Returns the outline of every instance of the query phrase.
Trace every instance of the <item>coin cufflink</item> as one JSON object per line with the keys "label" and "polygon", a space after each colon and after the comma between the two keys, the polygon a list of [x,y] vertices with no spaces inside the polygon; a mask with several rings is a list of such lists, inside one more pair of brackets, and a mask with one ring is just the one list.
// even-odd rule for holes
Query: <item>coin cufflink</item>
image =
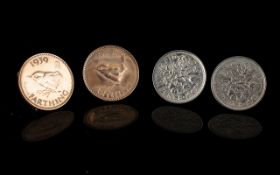
{"label": "coin cufflink", "polygon": [[84,64],[83,71],[83,76],[84,82],[88,90],[96,97],[105,101],[117,101],[125,98],[131,94],[137,86],[139,78],[139,70],[138,65],[135,59],[132,54],[123,48],[118,46],[112,45],[108,45],[97,48],[93,51],[87,58]]}
{"label": "coin cufflink", "polygon": [[73,75],[70,69],[65,61],[59,57],[53,54],[49,53],[39,53],[27,59],[22,66],[19,72],[18,77],[18,85],[21,93],[24,98],[29,104],[38,109],[45,110],[54,110],[59,108],[66,104],[70,98],[73,92],[74,86],[74,80]]}
{"label": "coin cufflink", "polygon": [[190,102],[200,95],[205,85],[206,81],[206,71],[203,64],[199,58],[195,55],[193,53],[182,50],[176,50],[167,53],[160,58],[157,62],[153,70],[152,79],[154,87],[159,96],[165,100],[172,103],[177,103],[177,104]]}
{"label": "coin cufflink", "polygon": [[251,108],[258,104],[264,96],[266,89],[266,78],[264,72],[257,62],[251,59],[246,57],[240,56],[234,56],[236,57],[231,57],[224,60],[217,66],[212,75],[211,82],[211,88],[213,95],[218,102],[225,107],[234,110],[246,110]]}

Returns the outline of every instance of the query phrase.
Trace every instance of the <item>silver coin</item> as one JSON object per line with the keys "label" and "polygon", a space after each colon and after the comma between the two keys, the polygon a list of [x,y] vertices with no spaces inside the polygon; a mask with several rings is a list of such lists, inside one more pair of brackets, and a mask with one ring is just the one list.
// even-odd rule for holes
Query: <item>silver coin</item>
{"label": "silver coin", "polygon": [[212,118],[208,123],[208,127],[210,131],[216,135],[224,138],[233,139],[246,139],[255,137],[259,135],[262,131],[262,125],[255,119],[254,118],[242,115],[232,114],[221,114]]}
{"label": "silver coin", "polygon": [[240,56],[235,56],[224,60],[217,66],[212,75],[211,82],[211,89],[214,96],[217,101],[221,104],[227,108],[234,110],[245,110],[253,107],[260,102],[263,97],[265,93],[266,87],[266,78],[264,72],[260,66],[253,60],[249,58]]}
{"label": "silver coin", "polygon": [[199,58],[195,55],[189,52],[182,50],[176,50],[167,53],[160,58],[156,64],[153,71],[152,79],[154,87],[159,96],[165,100],[172,103],[185,103],[191,101],[200,95],[205,85],[206,81],[206,71],[203,64]]}
{"label": "silver coin", "polygon": [[198,114],[187,109],[177,107],[167,106],[163,106],[165,107],[160,107],[156,109],[152,112],[152,119],[158,126],[162,128],[173,132],[180,133],[188,134],[197,132],[201,130],[203,125],[202,119],[201,118]]}

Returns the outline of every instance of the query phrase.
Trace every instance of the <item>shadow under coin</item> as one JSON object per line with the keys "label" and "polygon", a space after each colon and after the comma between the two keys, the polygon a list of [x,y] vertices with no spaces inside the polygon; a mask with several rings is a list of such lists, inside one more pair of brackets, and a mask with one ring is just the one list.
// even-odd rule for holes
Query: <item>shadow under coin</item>
{"label": "shadow under coin", "polygon": [[74,113],[69,111],[59,111],[47,115],[28,124],[22,131],[22,136],[23,140],[30,142],[33,142],[45,140],[50,138],[58,134],[64,130],[69,127],[74,120]]}
{"label": "shadow under coin", "polygon": [[201,130],[203,125],[203,122],[201,118],[198,114],[191,111],[187,109],[176,107],[168,106],[164,106],[166,107],[160,107],[156,109],[152,112],[152,118],[155,123],[160,127],[167,130],[178,133],[183,133],[188,134],[197,132]]}
{"label": "shadow under coin", "polygon": [[127,105],[119,104],[115,105],[110,105],[102,106],[90,109],[85,115],[84,118],[84,124],[89,127],[94,129],[103,130],[109,130],[118,129],[126,126],[134,122],[138,117],[138,111],[134,108]]}
{"label": "shadow under coin", "polygon": [[255,137],[259,135],[262,131],[262,125],[255,119],[251,117],[237,114],[221,114],[214,117],[208,122],[208,129],[216,135],[224,138],[233,139],[247,139]]}

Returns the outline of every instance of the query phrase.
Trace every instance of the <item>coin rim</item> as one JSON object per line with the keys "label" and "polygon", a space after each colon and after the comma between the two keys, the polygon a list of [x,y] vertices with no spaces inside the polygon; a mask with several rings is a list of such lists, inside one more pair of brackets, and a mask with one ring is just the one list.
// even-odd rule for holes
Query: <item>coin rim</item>
{"label": "coin rim", "polygon": [[[51,53],[43,52],[44,53],[39,53],[34,55],[30,57],[25,61],[21,67],[21,68],[18,74],[18,84],[21,94],[24,98],[29,104],[37,109],[48,111],[55,110],[60,108],[66,104],[70,99],[73,93],[74,89],[74,77],[72,72],[70,68],[66,62],[63,59],[56,55]],[[26,97],[21,84],[22,82],[22,73],[24,69],[29,62],[29,61],[35,57],[37,57],[41,55],[46,55],[57,58],[59,60],[65,65],[68,70],[70,74],[70,76],[72,80],[71,87],[72,87],[70,92],[69,95],[64,102],[59,105],[55,106],[56,107],[46,108],[42,107],[35,104],[29,100],[30,99]]]}
{"label": "coin rim", "polygon": [[[182,104],[190,102],[197,98],[202,92],[204,89],[206,84],[207,78],[207,73],[204,65],[198,56],[191,52],[184,50],[173,50],[166,53],[162,56],[159,58],[154,67],[152,75],[152,80],[154,88],[159,96],[166,101],[171,103],[178,104]],[[177,101],[170,99],[167,98],[159,93],[158,90],[155,85],[154,74],[155,76],[155,69],[161,60],[162,59],[166,57],[168,55],[177,52],[181,52],[185,53],[190,56],[194,58],[200,65],[202,69],[203,75],[203,81],[201,86],[198,92],[191,98],[187,99],[183,101]]]}
{"label": "coin rim", "polygon": [[[218,64],[214,70],[212,74],[211,81],[211,90],[214,97],[219,104],[229,109],[236,111],[240,111],[247,110],[256,106],[263,98],[265,94],[267,86],[267,83],[266,76],[261,66],[254,60],[248,57],[242,56],[233,56],[225,59]],[[262,76],[263,74],[264,80],[264,87],[260,96],[256,102],[246,107],[236,107],[228,105],[224,103],[223,102],[217,95],[214,89],[214,79],[216,76],[218,69],[219,69],[227,62],[231,60],[235,60],[237,59],[244,59],[255,64],[257,66],[258,66],[261,71]]]}
{"label": "coin rim", "polygon": [[[132,94],[132,93],[136,88],[138,84],[139,80],[139,67],[137,62],[133,55],[127,50],[120,46],[116,45],[106,45],[99,47],[95,49],[90,53],[86,59],[86,60],[83,67],[83,80],[86,86],[86,87],[91,94],[100,99],[104,101],[118,101],[124,99]],[[136,65],[137,71],[136,69],[137,78],[134,84],[132,89],[125,95],[120,97],[114,98],[103,98],[103,96],[101,96],[94,92],[94,90],[92,90],[90,85],[87,83],[86,76],[87,64],[88,62],[91,58],[97,51],[102,49],[106,49],[107,48],[115,48],[119,49],[124,52],[130,57],[132,62]]]}

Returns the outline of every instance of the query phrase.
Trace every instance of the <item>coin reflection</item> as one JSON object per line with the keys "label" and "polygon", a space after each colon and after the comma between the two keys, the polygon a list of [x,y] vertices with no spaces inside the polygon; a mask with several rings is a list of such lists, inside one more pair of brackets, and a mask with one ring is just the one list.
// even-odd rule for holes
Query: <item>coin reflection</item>
{"label": "coin reflection", "polygon": [[110,105],[102,106],[90,109],[85,115],[84,118],[84,124],[91,128],[103,130],[109,130],[121,128],[126,126],[130,124],[135,121],[138,117],[138,113],[136,109],[130,106],[121,104],[116,104],[118,105]]}
{"label": "coin reflection", "polygon": [[262,129],[262,125],[255,119],[251,117],[237,114],[221,114],[214,117],[208,122],[208,129],[216,135],[224,138],[235,139],[245,139],[252,138],[257,136],[261,133]]}
{"label": "coin reflection", "polygon": [[33,142],[45,140],[50,138],[58,134],[64,130],[69,127],[74,120],[74,113],[69,111],[59,111],[47,115],[44,117],[31,122],[22,130],[22,136],[25,141]]}
{"label": "coin reflection", "polygon": [[164,129],[178,133],[187,133],[185,134],[193,133],[197,132],[202,129],[203,123],[201,118],[198,114],[191,111],[187,109],[176,107],[168,106],[164,106],[166,107],[160,107],[156,109],[152,112],[152,118],[155,123],[160,127],[164,128]]}

